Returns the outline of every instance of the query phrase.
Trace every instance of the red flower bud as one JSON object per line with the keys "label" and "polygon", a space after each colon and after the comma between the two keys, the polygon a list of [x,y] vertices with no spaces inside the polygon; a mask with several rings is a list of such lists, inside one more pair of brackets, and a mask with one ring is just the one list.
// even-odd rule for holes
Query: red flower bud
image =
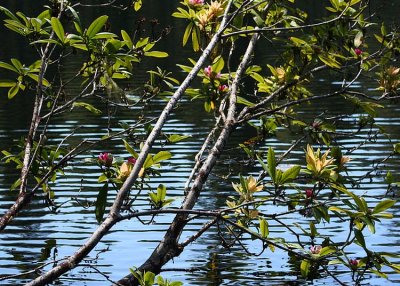
{"label": "red flower bud", "polygon": [[109,153],[105,152],[106,153],[100,153],[99,157],[98,155],[98,160],[100,164],[105,166],[107,167],[111,167],[112,165],[113,160],[113,156]]}
{"label": "red flower bud", "polygon": [[306,198],[308,199],[312,198],[314,194],[313,195],[313,190],[311,189],[306,189],[305,192]]}
{"label": "red flower bud", "polygon": [[357,56],[360,56],[363,52],[361,49],[357,48],[355,48],[354,51]]}
{"label": "red flower bud", "polygon": [[129,157],[127,161],[129,164],[134,165],[136,162],[137,161],[136,158],[132,157]]}
{"label": "red flower bud", "polygon": [[227,85],[220,85],[218,88],[219,92],[222,93],[226,93],[229,89]]}
{"label": "red flower bud", "polygon": [[359,264],[359,260],[355,259],[350,259],[349,261],[349,265],[353,268],[357,268]]}

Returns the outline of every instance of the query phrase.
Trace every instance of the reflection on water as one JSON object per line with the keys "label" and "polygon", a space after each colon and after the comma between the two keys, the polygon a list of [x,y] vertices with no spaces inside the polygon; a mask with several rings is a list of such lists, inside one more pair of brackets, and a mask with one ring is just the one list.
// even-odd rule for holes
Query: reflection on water
{"label": "reflection on water", "polygon": [[[118,156],[127,157],[122,142],[113,140],[110,144],[96,147],[91,154],[78,157],[66,170],[66,176],[60,178],[53,188],[56,194],[56,205],[64,205],[55,213],[50,212],[41,199],[35,200],[0,236],[0,275],[18,274],[38,267],[38,262],[50,263],[43,269],[50,269],[53,261],[72,254],[87,238],[97,226],[92,204],[101,185],[96,182],[100,171],[83,162],[85,158],[96,156],[101,152],[108,151]],[[280,250],[273,252],[267,250],[259,256],[251,256],[239,246],[227,250],[223,248],[216,229],[212,229],[188,247],[180,256],[165,266],[168,271],[162,275],[173,280],[181,280],[187,285],[333,285],[332,279],[316,276],[314,283],[304,281],[297,270],[299,262]],[[81,266],[64,276],[60,281],[59,285],[107,285],[102,276],[88,265],[93,264],[111,279],[116,280],[127,274],[129,267],[140,265],[157,245],[173,216],[163,215],[156,218],[154,224],[144,225],[136,221],[125,221],[114,227],[111,233],[104,238]],[[179,206],[183,193],[183,187],[193,165],[192,161],[212,123],[211,119],[198,120],[203,111],[200,103],[183,100],[162,131],[167,134],[179,133],[191,136],[187,141],[172,145],[158,140],[156,149],[165,148],[173,151],[173,157],[162,167],[162,176],[152,178],[150,187],[155,188],[161,183],[168,185],[168,195],[176,199],[173,206]],[[206,186],[197,207],[214,209],[225,206],[226,197],[233,194],[230,180],[223,179],[232,169],[237,170],[233,155],[238,153],[237,145],[256,134],[253,130],[243,127],[234,135],[229,147],[231,151],[221,158],[222,164],[217,167]],[[83,139],[100,139],[107,131],[108,116],[97,116],[83,112],[74,112],[61,116],[49,126],[49,141],[56,144],[79,126],[73,138],[68,139],[67,143],[72,145]],[[30,117],[31,94],[9,102],[0,98],[0,150],[6,149],[13,145],[14,141],[25,135]],[[352,155],[353,161],[348,165],[351,175],[363,176],[372,163],[383,159],[390,152],[382,145],[392,145],[385,136],[379,136],[377,141],[370,141]],[[400,244],[400,226],[398,220],[381,222],[377,227],[377,232],[369,242],[376,251],[391,251]],[[10,166],[2,164],[0,168],[0,211],[4,212],[15,199],[15,193],[11,193],[8,189],[18,176]],[[326,101],[305,108],[298,113],[310,120],[333,105],[340,111],[348,110],[349,122],[359,118],[344,102]],[[395,105],[382,112],[376,123],[386,128],[396,139],[400,139],[400,125],[399,108]],[[268,139],[266,146],[273,146],[279,155],[296,139],[296,135],[280,129],[276,138]],[[137,110],[118,110],[112,120],[112,131],[119,131],[118,122],[135,123],[139,115]],[[384,194],[387,188],[382,179],[371,181],[367,179],[359,186],[358,193]],[[331,218],[333,223],[328,226],[320,226],[323,234],[340,238],[344,235],[348,227],[335,218]],[[270,232],[271,237],[281,237],[292,243],[296,240],[279,225],[271,223]],[[400,275],[393,275],[389,282],[371,275],[365,285],[392,285],[400,282]],[[185,51],[170,51],[174,56],[162,63],[168,69],[176,69],[175,63],[185,58]],[[250,253],[260,253],[263,245],[248,238],[243,245]],[[304,153],[302,148],[297,148],[289,159],[290,164],[303,164]],[[181,238],[192,235],[206,220],[200,219],[191,223]],[[7,280],[1,285],[19,285],[35,276],[32,272],[27,277]],[[338,83],[327,80],[314,88],[322,94]],[[302,225],[308,225],[308,220],[297,214],[293,214],[284,220],[288,225],[300,219]],[[358,140],[344,138],[338,142],[347,150],[358,144]],[[169,5],[167,13],[162,9],[152,10],[167,24],[166,16],[172,13],[173,5]],[[148,113],[156,118],[164,102],[159,100]],[[398,172],[399,158],[389,161],[386,167]],[[173,50],[175,43],[181,41],[172,37],[166,39],[165,45]],[[146,204],[146,193],[140,195],[136,207],[139,209]],[[355,257],[363,255],[362,249],[355,246],[351,249]],[[342,268],[336,268],[339,279],[348,279],[348,275],[341,275]],[[272,205],[266,205],[263,210],[270,212],[278,209]],[[139,70],[146,70],[154,63],[145,62]],[[240,166],[242,174],[255,171]],[[400,209],[393,209],[395,217],[399,219]],[[65,70],[77,63],[71,62],[64,66]],[[116,192],[110,192],[110,203]],[[175,28],[179,28],[180,22],[174,22]],[[375,200],[370,199],[368,203],[375,204]],[[361,82],[355,87],[362,88]],[[149,1],[156,5],[158,1]],[[135,19],[128,19],[133,24]],[[104,110],[100,103],[98,107]]]}

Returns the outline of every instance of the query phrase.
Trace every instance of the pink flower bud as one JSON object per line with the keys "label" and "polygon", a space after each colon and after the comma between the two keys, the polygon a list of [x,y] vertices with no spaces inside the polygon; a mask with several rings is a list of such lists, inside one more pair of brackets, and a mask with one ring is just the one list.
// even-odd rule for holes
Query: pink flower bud
{"label": "pink flower bud", "polygon": [[316,246],[311,246],[310,249],[311,253],[314,254],[319,254],[322,248],[322,246],[320,245],[314,245]]}
{"label": "pink flower bud", "polygon": [[107,167],[111,167],[113,162],[113,157],[110,153],[104,152],[106,153],[100,153],[99,157],[98,155],[98,160],[100,164],[105,166]]}
{"label": "pink flower bud", "polygon": [[203,5],[204,4],[204,0],[189,0],[189,4],[193,6],[199,5]]}
{"label": "pink flower bud", "polygon": [[218,89],[220,93],[224,93],[228,92],[229,89],[227,85],[220,85],[218,88]]}
{"label": "pink flower bud", "polygon": [[216,73],[212,70],[212,66],[207,66],[204,70],[204,72],[205,76],[211,79],[218,79],[222,76],[221,75],[220,73]]}
{"label": "pink flower bud", "polygon": [[363,52],[361,49],[357,48],[355,48],[354,51],[357,56],[360,56]]}
{"label": "pink flower bud", "polygon": [[211,77],[213,72],[212,73],[212,68],[213,67],[209,66],[204,69],[204,73],[207,77]]}
{"label": "pink flower bud", "polygon": [[127,161],[129,164],[134,165],[136,162],[137,161],[136,158],[132,157],[129,157]]}
{"label": "pink flower bud", "polygon": [[306,198],[309,199],[313,197],[313,190],[311,189],[306,189],[305,192]]}
{"label": "pink flower bud", "polygon": [[350,259],[349,261],[349,265],[353,268],[357,268],[359,264],[359,260],[355,259]]}

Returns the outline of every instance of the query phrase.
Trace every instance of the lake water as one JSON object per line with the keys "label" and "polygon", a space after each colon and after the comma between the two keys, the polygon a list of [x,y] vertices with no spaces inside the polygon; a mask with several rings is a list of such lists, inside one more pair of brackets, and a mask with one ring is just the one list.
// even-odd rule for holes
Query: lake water
{"label": "lake water", "polygon": [[[93,207],[86,209],[85,205],[94,201],[101,185],[97,183],[99,169],[83,162],[85,158],[95,157],[101,152],[108,151],[117,156],[128,157],[121,141],[113,141],[109,144],[96,147],[92,152],[81,156],[66,168],[66,176],[60,178],[53,187],[56,194],[55,203],[62,206],[57,213],[52,213],[40,198],[31,203],[0,236],[0,275],[11,275],[28,271],[44,263],[50,263],[43,269],[50,269],[52,261],[72,254],[87,239],[97,226]],[[183,253],[165,266],[164,277],[182,281],[187,285],[336,285],[331,278],[322,276],[312,281],[306,281],[300,277],[297,261],[281,251],[266,251],[259,257],[246,254],[240,246],[225,250],[221,245],[217,229],[212,228],[194,243],[188,246]],[[61,278],[55,285],[109,285],[107,281],[89,265],[95,265],[97,269],[110,276],[110,280],[117,280],[129,273],[129,267],[138,266],[149,256],[163,235],[173,217],[171,214],[155,217],[155,223],[148,225],[132,220],[118,223],[81,265]],[[202,104],[185,98],[169,119],[163,130],[167,135],[177,133],[191,136],[188,140],[173,145],[165,143],[163,139],[158,140],[154,150],[165,148],[173,152],[173,157],[164,164],[161,170],[163,176],[151,178],[151,188],[157,187],[160,182],[168,186],[168,196],[176,199],[172,206],[179,206],[183,196],[184,185],[193,165],[193,159],[213,123],[212,117],[203,116]],[[238,167],[235,156],[238,152],[237,144],[245,141],[255,135],[254,129],[240,128],[233,136],[229,149],[213,172],[197,205],[198,209],[213,209],[223,207],[228,196],[235,195],[230,183],[237,178],[223,179],[230,169],[246,174],[251,173],[255,175],[259,169],[251,169],[245,166]],[[98,116],[82,112],[71,112],[58,117],[49,127],[49,142],[56,144],[79,126],[74,137],[67,140],[68,145],[83,139],[99,139],[105,134],[108,119],[106,115]],[[6,100],[4,93],[0,100],[0,150],[9,149],[15,142],[26,134],[31,115],[32,95],[19,96],[11,101]],[[380,134],[377,141],[368,142],[353,154],[348,170],[351,175],[362,177],[372,164],[381,160],[389,154],[392,142]],[[377,233],[372,236],[367,235],[368,244],[376,251],[396,251],[400,244],[400,208],[391,209],[396,219],[377,224]],[[190,55],[190,51],[180,48],[180,34],[175,31],[162,43],[172,56],[158,63],[168,70],[177,70],[175,63],[185,63],[184,59]],[[13,168],[2,163],[0,167],[0,213],[4,212],[14,201],[17,193],[9,191],[9,187],[18,176]],[[395,103],[380,113],[375,122],[388,130],[394,143],[400,139],[400,108]],[[167,4],[160,0],[153,0],[143,13],[159,18],[162,25],[172,22],[174,29],[182,29],[182,22],[169,19],[178,1],[172,1]],[[310,119],[333,106],[339,111],[346,110],[351,116],[346,120],[350,122],[360,117],[346,103],[335,100],[311,105],[299,111],[304,117]],[[7,45],[1,44],[0,61],[12,56],[31,62],[32,54],[23,50],[23,45],[8,32],[1,30],[3,38],[7,38]],[[373,205],[377,201],[371,197],[385,194],[387,186],[381,176],[373,180],[364,179],[355,193],[371,195],[367,201]],[[278,130],[277,136],[267,140],[265,146],[273,146],[279,155],[298,137],[288,131]],[[135,123],[138,119],[138,110],[126,110],[118,109],[111,121],[112,131],[119,131],[118,122]],[[348,225],[334,218],[332,223],[326,226],[320,225],[320,232],[333,237],[344,239]],[[392,274],[388,280],[369,275],[364,285],[400,285],[400,275]],[[270,237],[283,237],[290,242],[295,242],[295,238],[279,225],[270,223]],[[38,0],[34,5],[24,0],[22,6],[15,1],[4,1],[6,7],[23,7],[24,11],[37,11],[40,7]],[[339,84],[327,77],[312,88],[323,94]],[[289,159],[288,164],[303,164],[304,152],[302,146],[295,150]],[[118,30],[120,25],[134,26],[135,17],[123,18],[116,12],[112,12],[114,18],[120,18],[113,28]],[[146,112],[150,116],[156,118],[165,101],[157,99]],[[33,273],[26,277],[0,281],[0,285],[20,285],[34,277]],[[206,220],[200,219],[192,222],[183,234],[182,239],[195,232]],[[285,218],[286,223],[291,224],[296,221],[307,228],[308,220],[297,213]],[[255,254],[261,250],[261,244],[247,238],[243,244]],[[386,169],[398,174],[400,159],[396,157],[385,164]],[[387,6],[382,13],[391,21],[399,11],[399,7]],[[344,138],[338,142],[346,149],[350,149],[358,144],[360,140]],[[341,267],[334,270],[338,278],[350,284],[350,278]],[[147,205],[147,194],[140,195],[135,207],[139,209]],[[146,61],[138,68],[139,72],[154,67],[155,62]],[[364,256],[362,249],[355,246],[351,249],[354,257]],[[281,210],[273,205],[265,205],[262,210],[270,212]],[[369,81],[356,82],[355,88],[362,89]],[[87,9],[85,19],[99,12]],[[66,71],[73,66],[74,61],[63,64]],[[272,55],[259,60],[265,62],[273,60]],[[144,78],[136,78],[134,85],[138,85]],[[319,6],[309,8],[316,14]],[[100,103],[96,106],[105,111],[105,106]],[[345,131],[355,131],[346,127]],[[240,159],[246,159],[243,153]]]}

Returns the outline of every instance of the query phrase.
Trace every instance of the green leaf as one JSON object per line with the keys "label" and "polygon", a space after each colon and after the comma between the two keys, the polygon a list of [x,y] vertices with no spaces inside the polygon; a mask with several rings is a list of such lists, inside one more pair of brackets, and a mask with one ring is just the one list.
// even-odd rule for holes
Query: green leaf
{"label": "green leaf", "polygon": [[13,66],[7,63],[3,62],[0,61],[0,67],[3,68],[10,70],[14,72],[19,73],[19,71]]}
{"label": "green leaf", "polygon": [[390,185],[391,184],[393,183],[393,177],[391,172],[389,171],[388,171],[386,176],[385,179],[386,183]]}
{"label": "green leaf", "polygon": [[198,51],[200,50],[200,31],[198,27],[196,26],[194,26],[192,30],[192,41],[193,51],[197,52]]}
{"label": "green leaf", "polygon": [[136,11],[140,10],[140,9],[142,6],[142,0],[135,0],[134,6],[134,10]]}
{"label": "green leaf", "polygon": [[304,259],[301,263],[300,267],[301,275],[305,278],[307,278],[308,277],[311,264],[309,260]]}
{"label": "green leaf", "polygon": [[315,238],[318,234],[318,232],[315,226],[314,222],[310,222],[310,230],[311,236]]}
{"label": "green leaf", "polygon": [[11,87],[17,84],[16,83],[16,82],[9,80],[1,80],[0,83],[0,87]]}
{"label": "green leaf", "polygon": [[325,247],[324,247],[320,250],[319,255],[319,256],[323,257],[321,256],[326,256],[337,251],[335,247],[331,246],[327,246]]}
{"label": "green leaf", "polygon": [[370,231],[370,232],[374,234],[375,232],[375,226],[373,221],[368,217],[364,217],[360,219],[365,222]]}
{"label": "green leaf", "polygon": [[98,181],[100,183],[106,182],[108,179],[106,175],[104,174],[103,174],[99,176]]}
{"label": "green leaf", "polygon": [[10,190],[11,191],[16,190],[21,184],[21,179],[19,178],[11,185]]}
{"label": "green leaf", "polygon": [[11,11],[6,8],[2,6],[0,6],[0,11],[2,12],[8,17],[14,20],[19,22],[19,20]]}
{"label": "green leaf", "polygon": [[108,16],[107,15],[103,15],[94,20],[89,27],[86,32],[87,37],[90,39],[94,37],[103,27],[107,21],[108,20]]}
{"label": "green leaf", "polygon": [[272,147],[269,147],[268,153],[267,156],[268,172],[272,180],[275,182],[276,176],[276,162],[275,155],[274,151]]}
{"label": "green leaf", "polygon": [[[30,73],[28,73],[27,76],[31,78],[37,82],[39,82],[39,78],[38,74]],[[49,87],[50,85],[50,84],[44,77],[42,80],[42,85],[46,87]]]}
{"label": "green leaf", "polygon": [[74,102],[73,105],[73,107],[82,107],[93,113],[97,115],[100,115],[102,112],[98,109],[96,108],[92,105],[87,103],[81,102]]}
{"label": "green leaf", "polygon": [[264,218],[260,218],[259,220],[260,224],[259,226],[260,230],[260,236],[264,238],[267,238],[269,234],[269,230],[268,223]]}
{"label": "green leaf", "polygon": [[396,154],[400,154],[400,143],[397,143],[393,145],[394,149],[394,151]]}
{"label": "green leaf", "polygon": [[146,169],[152,166],[153,164],[154,166],[154,162],[152,156],[149,154],[148,154],[142,168],[145,169]]}
{"label": "green leaf", "polygon": [[154,283],[155,278],[155,274],[149,271],[147,271],[144,275],[145,286],[152,286]]}
{"label": "green leaf", "polygon": [[295,165],[285,171],[282,175],[282,183],[285,183],[292,180],[296,179],[300,171],[301,167],[299,165]]}
{"label": "green leaf", "polygon": [[52,17],[51,20],[51,25],[53,29],[53,30],[61,42],[64,43],[65,39],[65,32],[63,26],[58,18],[54,17]]}
{"label": "green leaf", "polygon": [[214,61],[214,63],[212,65],[212,71],[216,73],[220,73],[223,69],[224,67],[224,63],[225,65],[223,58],[220,56],[218,56]]}
{"label": "green leaf", "polygon": [[150,52],[146,52],[145,51],[144,56],[150,57],[163,58],[168,57],[168,53],[160,51],[148,51]]}
{"label": "green leaf", "polygon": [[173,134],[169,135],[167,139],[169,141],[167,142],[174,143],[179,142],[183,140],[192,137],[189,135],[182,135],[176,134]]}
{"label": "green leaf", "polygon": [[166,196],[166,186],[162,184],[158,184],[160,185],[157,188],[157,197],[159,201],[164,201],[164,200]]}
{"label": "green leaf", "polygon": [[362,232],[362,231],[356,228],[354,230],[355,237],[357,240],[357,241],[360,245],[361,246],[365,249],[366,249],[366,245],[363,233]]}
{"label": "green leaf", "polygon": [[131,38],[128,33],[124,30],[121,30],[121,35],[126,44],[129,49],[132,49],[133,47],[133,42]]}
{"label": "green leaf", "polygon": [[191,34],[193,27],[193,22],[190,22],[186,28],[183,36],[183,46],[185,46],[186,45],[189,38]]}
{"label": "green leaf", "polygon": [[154,164],[155,164],[168,159],[172,157],[172,154],[170,152],[166,151],[161,151],[159,152],[153,156],[153,160]]}
{"label": "green leaf", "polygon": [[126,140],[123,140],[125,148],[134,158],[138,158],[138,154],[130,145]]}
{"label": "green leaf", "polygon": [[250,107],[255,105],[255,104],[240,96],[237,96],[237,102],[238,104],[242,104]]}
{"label": "green leaf", "polygon": [[378,203],[374,208],[372,212],[372,214],[376,214],[384,211],[393,206],[396,202],[395,200],[391,200],[387,199],[389,200],[384,200]]}
{"label": "green leaf", "polygon": [[101,222],[103,218],[106,206],[108,190],[108,183],[105,183],[98,193],[95,206],[95,213],[98,223],[102,223]]}
{"label": "green leaf", "polygon": [[19,90],[19,84],[16,84],[10,88],[8,92],[8,99],[12,99],[18,92]]}

